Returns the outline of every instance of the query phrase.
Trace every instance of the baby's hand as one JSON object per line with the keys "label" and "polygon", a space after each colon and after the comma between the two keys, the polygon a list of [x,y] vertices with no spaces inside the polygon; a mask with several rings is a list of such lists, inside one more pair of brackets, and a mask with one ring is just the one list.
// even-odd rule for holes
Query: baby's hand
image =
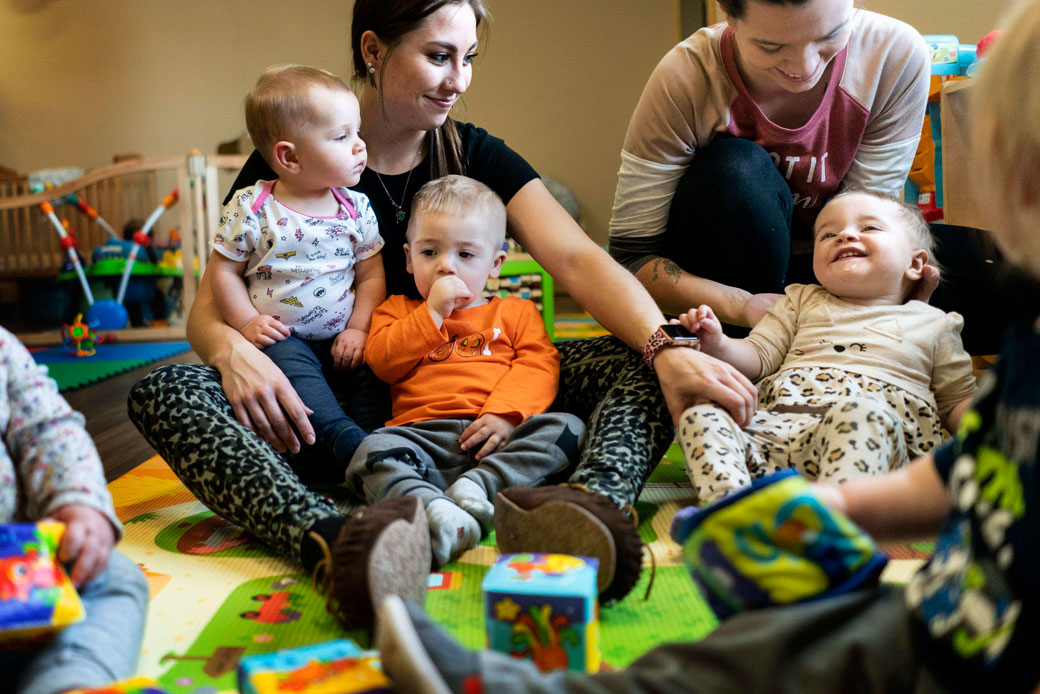
{"label": "baby's hand", "polygon": [[845,498],[841,491],[836,485],[824,483],[817,483],[810,486],[813,492],[825,505],[834,510],[845,512],[847,509]]}
{"label": "baby's hand", "polygon": [[502,448],[505,444],[515,427],[508,419],[498,415],[486,413],[475,420],[464,430],[460,437],[461,449],[465,451],[477,446],[484,441],[484,445],[473,457],[478,461]]}
{"label": "baby's hand", "polygon": [[346,328],[335,338],[331,350],[335,370],[354,369],[364,363],[364,349],[368,333],[357,329]]}
{"label": "baby's hand", "polygon": [[695,309],[691,309],[678,317],[678,322],[689,331],[697,335],[700,340],[700,349],[709,354],[713,354],[715,349],[719,346],[724,337],[721,323],[708,305],[702,305]]}
{"label": "baby's hand", "polygon": [[79,588],[94,579],[104,571],[115,543],[115,530],[107,517],[92,507],[74,503],[62,506],[52,512],[46,519],[60,521],[66,525],[58,552],[58,560],[67,566],[73,564],[70,577],[74,585]]}
{"label": "baby's hand", "polygon": [[458,277],[454,275],[447,275],[440,278],[433,283],[426,301],[429,310],[439,315],[443,319],[449,317],[456,307],[466,305],[473,300],[473,296],[464,282]]}
{"label": "baby's hand", "polygon": [[255,346],[262,349],[283,340],[290,336],[290,331],[277,319],[271,316],[261,314],[254,317],[240,329],[240,333]]}

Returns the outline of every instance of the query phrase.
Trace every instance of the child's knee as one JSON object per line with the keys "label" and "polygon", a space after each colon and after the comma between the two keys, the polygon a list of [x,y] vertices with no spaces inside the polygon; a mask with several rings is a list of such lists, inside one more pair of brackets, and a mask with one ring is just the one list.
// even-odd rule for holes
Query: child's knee
{"label": "child's knee", "polygon": [[145,610],[150,598],[149,587],[141,567],[117,550],[113,550],[110,556],[107,571],[109,584],[118,588],[131,598]]}

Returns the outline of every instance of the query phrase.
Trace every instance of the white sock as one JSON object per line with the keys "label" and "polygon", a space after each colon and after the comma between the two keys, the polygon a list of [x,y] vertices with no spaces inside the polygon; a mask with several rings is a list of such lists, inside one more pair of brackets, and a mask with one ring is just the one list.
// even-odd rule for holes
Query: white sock
{"label": "white sock", "polygon": [[458,506],[471,515],[479,522],[484,533],[489,533],[494,528],[494,507],[481,486],[467,478],[459,477],[445,492],[446,496],[453,500]]}
{"label": "white sock", "polygon": [[445,565],[460,553],[475,546],[480,541],[481,531],[479,523],[468,513],[448,499],[434,499],[426,508],[433,555],[438,567]]}

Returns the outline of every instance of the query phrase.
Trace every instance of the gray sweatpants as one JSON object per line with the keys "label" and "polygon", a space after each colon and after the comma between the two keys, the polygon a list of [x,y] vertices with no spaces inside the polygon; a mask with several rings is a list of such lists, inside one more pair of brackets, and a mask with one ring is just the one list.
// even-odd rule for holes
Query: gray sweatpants
{"label": "gray sweatpants", "polygon": [[550,476],[571,467],[578,460],[585,431],[584,425],[578,417],[564,412],[550,412],[531,416],[515,428],[503,448],[477,462],[473,458],[480,446],[464,452],[460,446],[459,437],[472,421],[468,419],[429,420],[406,425],[379,429],[368,435],[357,449],[347,469],[347,482],[369,502],[406,495],[421,498],[425,506],[437,498],[446,498],[443,493],[457,478],[464,477],[482,487],[491,500],[500,489],[512,486],[536,486]]}

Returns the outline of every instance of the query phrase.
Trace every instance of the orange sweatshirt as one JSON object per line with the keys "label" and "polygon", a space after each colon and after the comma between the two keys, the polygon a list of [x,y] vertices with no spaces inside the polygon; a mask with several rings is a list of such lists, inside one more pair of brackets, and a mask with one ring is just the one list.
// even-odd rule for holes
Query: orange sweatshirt
{"label": "orange sweatshirt", "polygon": [[556,397],[559,377],[559,356],[548,337],[541,316],[532,302],[514,297],[494,298],[484,305],[456,311],[437,328],[424,302],[397,295],[390,297],[374,311],[365,353],[366,360],[378,377],[391,384],[392,416],[387,427],[434,419],[473,418],[489,413],[506,417],[518,424],[532,414],[544,412]]}

